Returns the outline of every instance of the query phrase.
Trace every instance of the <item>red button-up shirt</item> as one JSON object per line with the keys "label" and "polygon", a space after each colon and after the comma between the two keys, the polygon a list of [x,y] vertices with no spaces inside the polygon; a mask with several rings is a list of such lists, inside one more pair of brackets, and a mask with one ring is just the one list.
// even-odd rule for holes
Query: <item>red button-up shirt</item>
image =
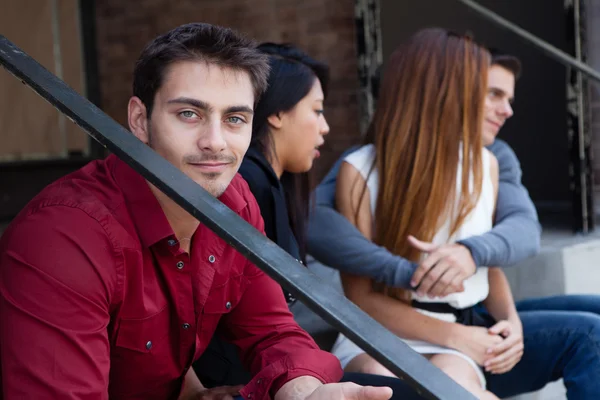
{"label": "red button-up shirt", "polygon": [[[216,330],[240,348],[242,360],[255,377],[241,392],[246,398],[265,399],[274,394],[285,382],[302,375],[314,376],[324,382],[338,381],[342,373],[339,363],[331,354],[319,350],[313,341],[294,321],[279,286],[206,227],[201,224],[191,240],[191,255],[181,250],[162,209],[143,178],[119,159],[110,155],[106,160],[93,162],[82,169],[48,186],[15,218],[0,240],[0,367],[2,399],[174,399],[179,395],[184,377],[193,362],[202,354]],[[259,209],[245,181],[238,174],[219,200],[262,232],[263,224]]]}

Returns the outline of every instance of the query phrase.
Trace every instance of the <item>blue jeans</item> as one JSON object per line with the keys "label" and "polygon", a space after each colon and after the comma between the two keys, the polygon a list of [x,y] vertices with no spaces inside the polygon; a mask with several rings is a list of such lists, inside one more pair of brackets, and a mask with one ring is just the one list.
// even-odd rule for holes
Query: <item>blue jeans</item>
{"label": "blue jeans", "polygon": [[524,338],[524,355],[520,362],[509,372],[501,375],[486,374],[489,390],[501,397],[505,397],[541,389],[548,383],[563,378],[567,391],[568,398],[572,400],[600,398],[600,296],[558,296],[545,298],[524,300],[516,304],[523,324]]}

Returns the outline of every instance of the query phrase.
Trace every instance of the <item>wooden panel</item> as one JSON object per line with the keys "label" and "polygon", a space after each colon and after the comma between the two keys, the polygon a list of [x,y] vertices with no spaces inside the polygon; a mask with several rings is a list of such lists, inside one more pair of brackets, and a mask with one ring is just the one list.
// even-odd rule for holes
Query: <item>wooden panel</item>
{"label": "wooden panel", "polygon": [[[42,158],[60,155],[61,151],[61,143],[57,139],[59,134],[58,125],[58,112],[4,70],[0,71],[0,129],[3,139],[0,148],[0,157],[5,158]],[[44,0],[0,0],[0,7],[3,11],[0,15],[0,23],[3,35],[23,49],[50,71],[55,72],[54,63],[52,25],[52,1]]]}
{"label": "wooden panel", "polygon": [[[0,24],[2,34],[24,50],[46,68],[60,77],[80,93],[84,93],[81,39],[79,23],[79,0],[0,0]],[[0,148],[0,161],[61,158],[66,156],[69,151],[87,151],[88,141],[86,135],[55,109],[1,68],[0,73],[0,130],[2,137]]]}
{"label": "wooden panel", "polygon": [[[85,95],[84,80],[84,72],[82,52],[82,38],[80,26],[79,11],[79,0],[58,0],[58,13],[60,28],[60,36],[63,80],[70,86],[80,94]],[[87,153],[88,147],[88,135],[79,127],[67,119],[65,122],[67,152],[76,152]]]}

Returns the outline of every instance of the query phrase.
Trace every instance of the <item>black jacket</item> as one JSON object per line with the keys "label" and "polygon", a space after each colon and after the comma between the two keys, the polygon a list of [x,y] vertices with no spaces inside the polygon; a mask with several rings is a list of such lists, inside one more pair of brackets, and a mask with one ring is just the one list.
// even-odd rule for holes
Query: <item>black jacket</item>
{"label": "black jacket", "polygon": [[282,185],[271,166],[263,154],[255,148],[251,147],[246,154],[239,171],[242,176],[248,183],[251,191],[257,200],[265,225],[265,230],[266,236],[291,255],[298,260],[300,259],[299,245],[291,228],[289,220],[285,194]]}

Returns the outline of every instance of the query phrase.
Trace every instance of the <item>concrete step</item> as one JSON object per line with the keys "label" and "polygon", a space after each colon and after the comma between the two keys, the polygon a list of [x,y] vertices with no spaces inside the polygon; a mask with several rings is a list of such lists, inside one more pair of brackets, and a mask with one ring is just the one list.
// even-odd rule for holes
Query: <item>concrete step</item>
{"label": "concrete step", "polygon": [[[545,229],[542,238],[542,248],[540,254],[515,266],[505,270],[516,300],[528,298],[567,294],[600,294],[600,232],[593,233],[586,236],[576,235],[565,229]],[[511,398],[513,400],[567,400],[565,388],[561,380],[550,384],[540,391]]]}

